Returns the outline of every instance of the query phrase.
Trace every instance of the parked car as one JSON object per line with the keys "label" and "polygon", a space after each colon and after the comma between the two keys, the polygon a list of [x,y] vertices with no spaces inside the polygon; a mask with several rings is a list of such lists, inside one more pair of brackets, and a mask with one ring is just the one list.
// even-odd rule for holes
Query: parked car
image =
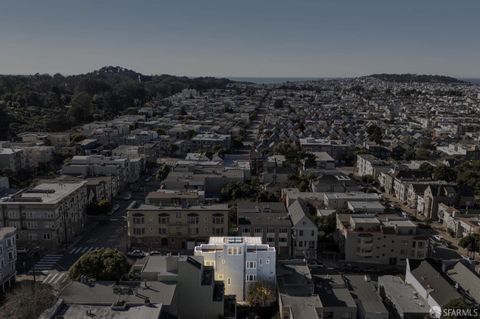
{"label": "parked car", "polygon": [[316,259],[310,258],[306,260],[306,261],[309,266],[312,265],[318,265],[318,261]]}
{"label": "parked car", "polygon": [[150,251],[148,255],[150,256],[157,255],[161,255],[163,254],[159,251]]}
{"label": "parked car", "polygon": [[473,263],[474,261],[471,257],[462,255],[461,258],[469,263]]}
{"label": "parked car", "polygon": [[132,199],[132,195],[131,193],[127,193],[123,195],[122,198],[124,200],[130,200]]}
{"label": "parked car", "polygon": [[111,215],[120,209],[120,205],[118,204],[114,204],[110,213],[108,214]]}
{"label": "parked car", "polygon": [[139,250],[135,250],[131,251],[127,253],[127,257],[134,258],[142,258],[146,256],[146,255],[143,251]]}

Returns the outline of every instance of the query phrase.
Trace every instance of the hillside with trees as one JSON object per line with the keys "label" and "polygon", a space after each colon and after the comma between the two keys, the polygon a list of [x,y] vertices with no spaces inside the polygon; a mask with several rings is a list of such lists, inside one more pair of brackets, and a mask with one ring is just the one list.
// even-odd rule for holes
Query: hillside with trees
{"label": "hillside with trees", "polygon": [[373,74],[369,76],[375,78],[385,81],[389,82],[406,83],[410,82],[427,83],[432,83],[455,84],[465,84],[466,82],[457,79],[452,77],[439,75],[429,75],[407,74],[388,74],[382,73],[384,74]]}
{"label": "hillside with trees", "polygon": [[0,140],[7,139],[20,132],[29,131],[61,131],[92,120],[108,120],[118,115],[127,113],[130,108],[142,107],[146,103],[164,98],[188,88],[200,90],[219,88],[224,88],[232,82],[227,79],[208,77],[191,78],[168,75],[157,75],[147,76],[125,68],[108,66],[86,74],[64,76],[60,74],[50,75],[46,74],[24,75],[0,75]]}

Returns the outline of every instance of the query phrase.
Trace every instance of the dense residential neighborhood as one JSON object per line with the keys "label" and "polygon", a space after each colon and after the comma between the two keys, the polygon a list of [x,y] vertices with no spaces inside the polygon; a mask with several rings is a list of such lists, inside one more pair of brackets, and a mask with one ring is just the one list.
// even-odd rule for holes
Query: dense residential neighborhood
{"label": "dense residential neighborhood", "polygon": [[292,319],[440,318],[442,309],[460,307],[477,311],[480,303],[480,86],[446,77],[403,75],[375,75],[355,78],[259,84],[226,80],[187,80],[170,92],[133,98],[131,104],[107,115],[97,102],[106,94],[94,88],[108,85],[108,78],[136,77],[135,86],[152,91],[153,79],[122,68],[103,68],[80,81],[92,91],[73,91],[72,107],[83,107],[78,97],[86,93],[91,112],[83,118],[76,116],[64,130],[41,123],[30,123],[31,131],[18,131],[18,107],[9,96],[0,96],[0,105],[11,121],[0,145],[0,290],[6,301],[4,311],[12,311],[9,301],[25,284],[47,290],[50,297],[41,301],[41,318],[241,318],[252,317]]}

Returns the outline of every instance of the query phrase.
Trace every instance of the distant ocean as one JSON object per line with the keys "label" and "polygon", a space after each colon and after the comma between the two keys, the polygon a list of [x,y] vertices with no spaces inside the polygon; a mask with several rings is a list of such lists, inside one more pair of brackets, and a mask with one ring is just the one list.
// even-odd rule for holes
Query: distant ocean
{"label": "distant ocean", "polygon": [[288,82],[312,81],[315,80],[328,79],[326,78],[316,77],[228,77],[228,79],[235,81],[245,82],[249,82],[259,84],[274,84]]}
{"label": "distant ocean", "polygon": [[[336,78],[308,77],[226,77],[229,79],[235,81],[245,82],[249,82],[259,84],[273,84],[289,82],[311,81],[315,80],[330,79],[334,79]],[[460,80],[466,81],[475,84],[480,85],[480,78],[460,78]]]}
{"label": "distant ocean", "polygon": [[469,82],[475,84],[480,85],[480,78],[465,78],[461,79],[461,80]]}

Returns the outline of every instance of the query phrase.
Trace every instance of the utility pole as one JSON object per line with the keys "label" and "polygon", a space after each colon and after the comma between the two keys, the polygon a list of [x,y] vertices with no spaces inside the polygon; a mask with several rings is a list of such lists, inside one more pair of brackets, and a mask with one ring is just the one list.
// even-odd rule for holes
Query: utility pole
{"label": "utility pole", "polygon": [[65,210],[63,213],[64,230],[64,234],[65,248],[66,249],[68,248],[67,235],[67,229],[66,216],[67,212]]}

